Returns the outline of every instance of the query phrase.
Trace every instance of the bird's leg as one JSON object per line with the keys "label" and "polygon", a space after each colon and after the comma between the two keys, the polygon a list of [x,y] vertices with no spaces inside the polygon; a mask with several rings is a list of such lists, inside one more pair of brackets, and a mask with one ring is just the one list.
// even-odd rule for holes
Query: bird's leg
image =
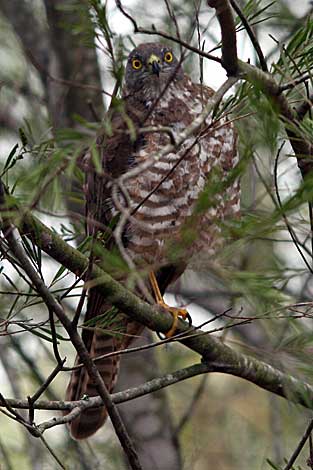
{"label": "bird's leg", "polygon": [[150,272],[149,277],[150,282],[157,304],[161,306],[167,310],[173,317],[173,322],[172,326],[169,331],[164,335],[168,338],[173,336],[175,332],[177,327],[178,319],[180,317],[184,319],[188,318],[190,321],[190,316],[186,309],[179,308],[175,307],[171,307],[166,304],[160,291],[157,280],[155,276],[154,272]]}

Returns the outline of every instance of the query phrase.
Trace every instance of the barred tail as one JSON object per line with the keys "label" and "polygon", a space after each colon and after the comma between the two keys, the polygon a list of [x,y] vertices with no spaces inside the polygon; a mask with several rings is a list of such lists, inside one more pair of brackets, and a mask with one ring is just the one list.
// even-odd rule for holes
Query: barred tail
{"label": "barred tail", "polygon": [[[84,410],[74,421],[69,424],[71,436],[76,439],[84,439],[89,437],[97,431],[104,423],[107,417],[107,412],[105,407]],[[98,393],[95,385],[88,374],[85,368],[73,371],[66,393],[66,401],[80,400],[85,395],[92,397],[98,395]],[[96,361],[96,364],[105,385],[110,393],[112,391],[116,382],[119,368],[119,356],[114,356]],[[115,350],[113,338],[102,334],[95,333],[93,339],[90,351],[92,357],[103,355]],[[81,361],[77,355],[75,365]]]}
{"label": "barred tail", "polygon": [[[71,436],[75,439],[84,439],[89,437],[97,431],[103,424],[108,416],[105,407],[83,410],[80,415],[69,424]],[[117,342],[115,338],[100,331],[96,329],[83,329],[82,338],[86,346],[91,357],[94,358],[117,350]],[[66,392],[66,400],[71,401],[80,400],[85,395],[91,397],[99,395],[95,385],[84,368],[73,370]],[[109,392],[113,391],[117,378],[120,360],[118,355],[94,361]],[[102,296],[95,291],[91,291],[88,303],[85,321],[100,314],[109,306],[104,303]],[[75,365],[81,362],[77,355]]]}

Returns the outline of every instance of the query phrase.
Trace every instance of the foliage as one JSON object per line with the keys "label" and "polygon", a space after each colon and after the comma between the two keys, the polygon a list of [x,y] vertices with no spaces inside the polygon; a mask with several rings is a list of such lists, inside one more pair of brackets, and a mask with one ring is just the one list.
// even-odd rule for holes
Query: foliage
{"label": "foliage", "polygon": [[[168,249],[173,260],[180,259],[199,233],[198,216],[213,206],[238,174],[242,182],[242,213],[240,218],[220,223],[221,231],[228,241],[215,260],[197,259],[202,272],[192,275],[187,273],[179,289],[184,303],[192,302],[206,308],[205,319],[222,328],[223,341],[312,384],[311,354],[312,350],[312,237],[311,228],[312,176],[302,179],[298,167],[305,155],[295,156],[290,146],[290,133],[296,133],[296,140],[312,143],[311,97],[313,56],[312,51],[313,22],[310,10],[301,17],[283,1],[266,2],[251,0],[240,3],[244,15],[260,42],[273,78],[293,110],[310,103],[304,117],[296,121],[283,117],[277,95],[268,96],[263,78],[244,79],[237,83],[214,111],[214,120],[226,115],[235,123],[239,138],[240,162],[222,183],[219,174],[213,174],[200,197],[194,214],[183,230],[181,244],[170,243]],[[90,0],[87,11],[84,2],[75,1],[57,2],[56,9],[63,19],[58,26],[77,45],[77,61],[81,50],[98,51],[92,66],[98,71],[103,69],[102,83],[81,83],[79,70],[63,77],[62,54],[57,54],[56,37],[50,38],[55,62],[33,60],[8,7],[9,0],[1,0],[0,8],[2,12],[0,34],[0,78],[3,105],[0,111],[1,179],[9,191],[6,202],[13,215],[17,203],[25,210],[35,212],[66,241],[77,245],[79,251],[89,256],[92,251],[108,272],[118,279],[127,279],[131,288],[136,281],[136,276],[118,251],[109,249],[112,235],[120,219],[114,220],[101,240],[85,236],[84,181],[81,159],[87,149],[91,149],[92,162],[100,175],[102,170],[100,158],[95,146],[95,137],[101,128],[109,135],[113,132],[110,116],[103,114],[108,105],[123,112],[120,90],[123,78],[125,59],[134,44],[145,41],[165,40],[181,54],[180,39],[198,50],[219,55],[221,46],[219,29],[214,13],[204,2],[134,2],[124,7],[140,26],[149,30],[151,34],[136,36],[130,23],[112,2]],[[283,468],[305,430],[308,413],[298,407],[284,403],[238,380],[212,375],[179,436],[185,468],[206,469],[208,460],[212,468],[224,470],[251,468]],[[60,322],[55,321],[55,332],[42,299],[23,271],[21,260],[9,252],[8,243],[2,234],[0,247],[3,264],[1,268],[1,330],[3,345],[0,359],[7,374],[0,371],[7,384],[1,394],[18,398],[34,394],[55,366],[53,351],[55,340],[63,356],[72,354],[71,342]],[[122,468],[123,464],[112,432],[106,428],[99,437],[93,438],[91,446],[73,444],[63,430],[53,428],[47,438],[58,457],[70,468],[73,462],[81,462],[82,469],[105,462],[106,468]],[[74,314],[81,297],[82,281],[48,258],[24,235],[22,245],[30,261],[53,295],[66,307],[67,313]],[[0,420],[7,432],[0,439],[0,452],[8,468],[31,468],[33,455],[48,468],[54,468],[55,462],[45,449],[4,416]],[[185,50],[184,67],[197,80],[212,86],[212,77],[222,66]],[[179,423],[199,384],[196,378],[179,385],[179,394],[173,389],[169,393],[175,424]],[[162,350],[158,354],[162,369],[169,372],[194,360],[194,354],[172,347],[170,352]],[[78,324],[80,328],[105,328],[115,335],[124,334],[113,306],[104,315]],[[63,105],[70,90],[81,87],[81,94],[87,92],[85,85],[94,85],[93,101],[82,96],[87,115],[78,114],[76,109],[66,110]],[[259,63],[255,50],[249,46],[244,21],[235,15],[240,54],[248,46],[250,62]],[[46,399],[62,399],[67,378],[62,373],[45,392]],[[52,18],[40,16],[42,31],[31,31],[31,26],[24,25],[35,45],[39,42],[36,33],[49,37],[47,24]],[[67,113],[73,125],[57,125],[53,117],[57,111],[59,117]],[[309,453],[305,449],[296,462],[304,468]],[[135,138],[133,122],[125,115],[128,131]],[[174,37],[177,43],[157,36],[158,31]],[[104,118],[99,121],[97,113],[99,103]],[[39,2],[42,10],[52,2]],[[42,421],[55,414],[43,414]],[[102,439],[108,439],[107,447],[102,446]],[[84,61],[79,67],[88,69]],[[9,47],[12,57],[7,60]],[[230,314],[220,315],[230,309]]]}

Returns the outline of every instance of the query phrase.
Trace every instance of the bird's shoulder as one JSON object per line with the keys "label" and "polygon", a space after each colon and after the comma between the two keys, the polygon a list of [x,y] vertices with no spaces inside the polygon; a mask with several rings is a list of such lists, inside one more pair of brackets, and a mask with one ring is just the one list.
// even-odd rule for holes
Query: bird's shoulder
{"label": "bird's shoulder", "polygon": [[155,124],[164,125],[177,125],[181,128],[191,125],[195,118],[202,112],[204,108],[214,95],[215,91],[206,85],[194,83],[186,73],[182,78],[183,79],[173,81],[166,91],[151,115],[151,122]]}
{"label": "bird's shoulder", "polygon": [[130,166],[130,162],[131,156],[136,149],[140,127],[144,121],[147,109],[143,103],[135,99],[131,96],[126,96],[114,103],[107,112],[103,120],[101,128],[96,137],[96,147],[101,158],[102,167],[113,177],[117,177]]}
{"label": "bird's shoulder", "polygon": [[196,83],[192,81],[190,77],[186,74],[184,74],[183,79],[177,82],[176,87],[176,93],[177,99],[184,100],[186,104],[192,107],[199,102],[205,104],[212,98],[215,93],[213,89],[206,85],[202,83]]}

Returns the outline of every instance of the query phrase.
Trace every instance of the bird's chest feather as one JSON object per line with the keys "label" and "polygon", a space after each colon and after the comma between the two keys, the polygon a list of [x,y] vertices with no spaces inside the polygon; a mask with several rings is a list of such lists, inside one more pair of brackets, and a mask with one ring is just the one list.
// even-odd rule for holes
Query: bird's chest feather
{"label": "bird's chest feather", "polygon": [[149,249],[155,254],[161,250],[166,240],[177,235],[182,224],[192,212],[194,204],[205,184],[205,174],[201,158],[203,144],[196,141],[194,137],[189,138],[178,148],[160,157],[160,153],[171,141],[169,131],[178,139],[181,133],[191,124],[195,116],[194,112],[186,105],[186,97],[181,92],[179,96],[172,93],[157,106],[145,123],[145,127],[152,129],[144,137],[136,149],[135,156],[135,162],[137,166],[148,160],[150,164],[146,170],[127,181],[127,188],[131,201],[133,211],[133,218],[130,229],[132,234],[130,248],[134,251],[142,251],[142,246],[146,247],[144,252],[148,255]]}
{"label": "bird's chest feather", "polygon": [[[182,132],[186,132],[202,111],[210,96],[206,97],[205,104],[199,90],[186,87],[172,88],[151,112],[144,125],[150,131],[145,133],[133,155],[135,165],[139,168],[145,162],[150,162],[147,168],[126,180],[126,187],[131,205],[132,217],[129,226],[129,250],[136,256],[143,257],[150,262],[162,262],[166,257],[167,245],[175,240],[180,243],[183,229],[193,217],[197,201],[207,184],[213,168],[217,168],[221,175],[221,179],[225,178],[235,161],[233,152],[235,139],[232,127],[225,121],[214,126],[209,119],[204,120],[202,128],[195,133],[190,133],[180,146],[165,152],[164,148],[171,143],[170,132],[178,142]],[[209,208],[197,221],[199,232],[204,232],[191,248],[190,253],[202,248],[203,244],[212,244],[215,236],[214,219],[223,217],[226,212],[229,196],[219,196],[218,208]]]}

